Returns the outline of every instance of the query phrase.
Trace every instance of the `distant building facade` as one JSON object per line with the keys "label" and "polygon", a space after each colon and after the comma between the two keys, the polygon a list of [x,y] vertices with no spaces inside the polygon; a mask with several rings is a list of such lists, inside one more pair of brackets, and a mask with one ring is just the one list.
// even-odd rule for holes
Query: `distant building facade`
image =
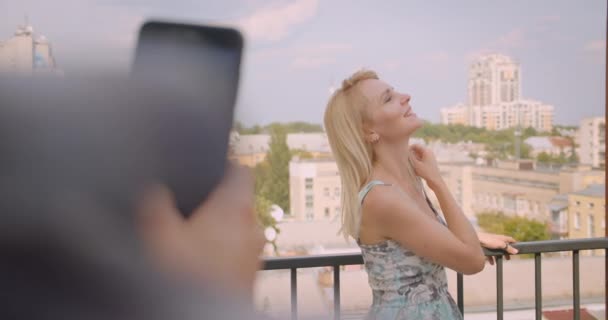
{"label": "distant building facade", "polygon": [[605,118],[603,117],[584,118],[581,122],[578,131],[577,139],[579,160],[581,164],[587,164],[599,168],[605,168],[605,151],[606,145],[605,134],[606,136],[605,127]]}
{"label": "distant building facade", "polygon": [[290,205],[290,213],[294,219],[302,221],[308,221],[321,220],[330,221],[335,219],[339,219],[341,212],[341,184],[337,164],[332,159],[296,159],[291,160],[289,167]]}
{"label": "distant building facade", "polygon": [[530,156],[535,157],[542,153],[554,156],[558,156],[562,154],[566,156],[570,156],[574,150],[574,146],[572,140],[564,137],[554,136],[535,136],[527,138],[524,142],[531,147],[531,151]]}
{"label": "distant building facade", "polygon": [[[551,201],[549,205],[551,213],[551,229],[555,239],[575,239],[597,237],[604,237],[606,225],[605,216],[605,184],[591,184],[581,190],[573,192],[556,195]],[[597,250],[593,252],[582,251],[582,254],[587,255],[591,253],[597,255],[601,255],[603,250]]]}
{"label": "distant building facade", "polygon": [[0,42],[0,75],[5,74],[24,76],[41,75],[63,75],[62,71],[57,66],[51,44],[44,36],[37,36],[34,32],[33,26],[25,25],[27,26],[18,27],[14,34],[10,39]]}
{"label": "distant building facade", "polygon": [[[271,139],[270,134],[251,134],[241,135],[233,131],[231,141],[231,151],[230,158],[245,166],[254,167],[265,160],[268,152]],[[291,151],[299,151],[308,153],[313,158],[326,158],[331,157],[331,151],[327,137],[325,133],[291,133],[287,135],[287,145]]]}
{"label": "distant building facade", "polygon": [[521,98],[521,69],[518,63],[508,56],[497,54],[490,54],[479,57],[471,64],[469,71],[467,103],[441,109],[441,124],[460,124],[493,130],[499,130],[516,127],[532,127],[539,131],[552,131],[554,107],[535,100]]}

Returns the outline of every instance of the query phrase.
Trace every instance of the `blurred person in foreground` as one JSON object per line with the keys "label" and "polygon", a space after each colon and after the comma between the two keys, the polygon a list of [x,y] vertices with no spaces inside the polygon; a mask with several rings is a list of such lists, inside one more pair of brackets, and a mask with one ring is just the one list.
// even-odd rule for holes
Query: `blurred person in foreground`
{"label": "blurred person in foreground", "polygon": [[[342,87],[335,91],[329,101],[325,113],[324,122],[330,145],[340,172],[342,188],[342,233],[355,239],[361,249],[373,296],[373,302],[367,319],[463,319],[447,288],[445,267],[467,275],[475,274],[483,270],[485,262],[482,246],[494,249],[504,249],[506,254],[514,254],[518,251],[510,245],[515,239],[501,235],[485,234],[478,235],[451,194],[441,176],[433,152],[421,145],[409,145],[409,138],[424,124],[413,111],[408,94],[400,93],[383,81],[372,71],[361,70],[342,82]],[[436,194],[445,219],[434,209],[425,192],[421,179],[425,180],[430,189]]]}
{"label": "blurred person in foreground", "polygon": [[[251,290],[256,272],[259,268],[263,237],[253,215],[253,180],[245,169],[229,166],[223,180],[187,220],[175,207],[172,191],[152,175],[156,154],[135,138],[151,125],[155,106],[152,100],[132,100],[131,89],[125,83],[111,79],[104,81],[0,81],[0,154],[0,275],[1,286],[0,319],[257,319],[251,301]],[[158,113],[160,121],[168,116],[164,113]],[[167,130],[164,134],[171,135],[176,131]],[[167,129],[179,124],[169,123]]]}

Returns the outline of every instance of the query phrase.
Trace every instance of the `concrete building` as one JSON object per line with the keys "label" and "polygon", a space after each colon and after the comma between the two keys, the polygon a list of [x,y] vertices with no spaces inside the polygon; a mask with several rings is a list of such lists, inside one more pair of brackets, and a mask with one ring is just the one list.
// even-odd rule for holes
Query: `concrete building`
{"label": "concrete building", "polygon": [[229,158],[238,162],[239,164],[250,167],[254,167],[265,160],[269,148],[270,136],[267,134],[260,134],[240,135],[234,132],[231,136],[231,153]]}
{"label": "concrete building", "polygon": [[[467,125],[483,128],[490,130],[500,130],[517,127],[525,128],[530,127],[542,132],[552,131],[553,121],[554,107],[538,101],[527,99],[501,103],[496,105],[478,106],[469,106],[466,110],[468,117]],[[458,113],[462,113],[461,109],[450,110],[446,109],[442,109],[442,114]],[[448,121],[441,123],[450,124],[455,124]],[[451,117],[456,119],[456,116]]]}
{"label": "concrete building", "polygon": [[548,208],[550,212],[550,218],[549,225],[552,235],[552,239],[558,240],[563,239],[567,239],[569,234],[568,219],[569,216],[568,211],[568,194],[558,194],[552,198],[548,205]]}
{"label": "concrete building", "polygon": [[605,168],[605,151],[606,147],[605,132],[605,117],[594,117],[592,118],[587,118],[582,120],[579,127],[577,138],[579,162],[583,164],[588,164],[594,167]]}
{"label": "concrete building", "polygon": [[524,167],[522,161],[519,168],[511,166],[513,162],[502,162],[496,167],[489,167],[477,166],[472,171],[473,188],[472,192],[475,196],[473,202],[473,210],[478,212],[489,210],[496,210],[515,215],[525,216],[543,221],[550,221],[548,205],[556,195],[581,190],[594,183],[603,183],[605,176],[605,171],[593,170],[587,167],[565,168],[558,170],[537,170],[532,167]]}
{"label": "concrete building", "polygon": [[[270,134],[253,134],[243,135],[233,132],[231,136],[231,153],[230,158],[245,166],[254,167],[258,164],[264,161],[269,150],[269,146],[271,139]],[[307,152],[314,158],[327,158],[331,156],[331,150],[325,133],[293,133],[287,135],[287,143],[290,150],[295,151],[295,150]]]}
{"label": "concrete building", "polygon": [[[470,162],[451,162],[449,163],[439,163],[440,172],[449,189],[467,217],[471,220],[475,220],[475,213],[473,209],[473,203],[474,199],[472,189],[473,191],[472,169],[473,171],[474,165]],[[438,200],[429,188],[425,186],[430,199],[438,210],[439,208]]]}
{"label": "concrete building", "polygon": [[[521,160],[517,162],[507,161],[499,162],[497,166],[488,166],[474,165],[470,163],[438,163],[442,176],[465,213],[471,220],[475,220],[475,215],[482,212],[491,211],[499,211],[511,215],[523,216],[549,223],[555,238],[564,238],[568,236],[568,231],[565,225],[567,218],[567,194],[582,190],[594,184],[604,184],[605,172],[601,170],[593,170],[588,166],[582,166],[574,168],[567,167],[557,170],[535,169],[533,162]],[[438,206],[437,199],[433,193],[429,191],[429,196],[434,204]]]}
{"label": "concrete building", "polygon": [[341,211],[340,205],[341,193],[340,177],[337,166],[334,160],[330,159],[301,159],[295,158],[290,163],[289,167],[290,183],[290,213],[295,220],[306,221],[339,219]]}
{"label": "concrete building", "polygon": [[292,150],[299,150],[303,151],[308,152],[315,158],[326,158],[331,156],[331,151],[328,139],[325,133],[293,133],[287,135],[287,143],[291,151]]}
{"label": "concrete building", "polygon": [[531,147],[531,156],[535,157],[544,152],[544,153],[555,156],[558,156],[563,153],[566,156],[571,156],[574,147],[571,140],[567,138],[556,136],[555,137],[549,136],[535,136],[527,138],[524,142]]}
{"label": "concrete building", "polygon": [[468,121],[467,120],[468,110],[466,105],[460,103],[454,106],[446,108],[440,108],[440,117],[441,115],[440,123],[447,125],[454,124],[458,124],[467,125]]}
{"label": "concrete building", "polygon": [[63,75],[62,71],[57,67],[53,53],[51,43],[43,36],[36,35],[32,26],[26,25],[27,26],[18,27],[13,36],[9,39],[0,43],[0,74],[6,74],[26,76],[39,75]]}
{"label": "concrete building", "polygon": [[494,130],[500,130],[519,126],[523,128],[532,127],[539,131],[552,131],[554,107],[538,101],[522,98],[521,89],[521,69],[518,63],[508,56],[497,54],[483,55],[473,62],[469,69],[468,92],[468,100],[466,104],[458,104],[453,107],[441,109],[441,124],[461,124]]}
{"label": "concrete building", "polygon": [[[441,174],[456,200],[470,220],[476,220],[476,214],[489,211],[500,211],[506,214],[526,217],[549,223],[555,238],[564,238],[570,234],[564,224],[567,219],[567,194],[580,191],[594,184],[603,184],[605,179],[605,171],[594,169],[590,166],[564,167],[556,169],[537,168],[533,160],[499,161],[495,166],[477,165],[471,158],[460,161],[450,161],[437,157]],[[296,158],[290,162],[290,209],[293,219],[300,221],[336,221],[340,214],[340,198],[341,186],[337,166],[332,159],[313,159],[305,160]],[[425,186],[431,202],[439,209],[438,201],[434,193]]]}
{"label": "concrete building", "polygon": [[[605,215],[606,211],[605,206],[605,184],[593,184],[580,191],[570,193],[567,195],[568,207],[568,238],[574,239],[578,238],[605,237],[605,224],[606,226]],[[587,254],[591,253],[601,255],[603,250],[596,250],[594,251],[586,251],[582,253]]]}
{"label": "concrete building", "polygon": [[523,128],[532,127],[539,131],[547,132],[552,130],[553,126],[553,121],[554,107],[535,100],[527,99],[522,99],[507,103],[503,103],[499,105],[499,129],[511,128],[519,126]]}
{"label": "concrete building", "polygon": [[478,106],[497,105],[504,102],[511,102],[520,99],[521,95],[521,72],[519,64],[514,61],[511,57],[499,54],[488,54],[480,57],[472,63],[469,69],[468,90],[468,106]]}

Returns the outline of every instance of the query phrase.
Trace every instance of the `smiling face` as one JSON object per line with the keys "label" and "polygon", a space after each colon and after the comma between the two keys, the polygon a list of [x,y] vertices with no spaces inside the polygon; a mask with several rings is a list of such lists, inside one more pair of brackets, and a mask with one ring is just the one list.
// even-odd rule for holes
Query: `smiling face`
{"label": "smiling face", "polygon": [[390,85],[380,80],[370,79],[365,80],[360,83],[362,93],[366,96],[369,102],[366,107],[366,112],[367,116],[364,125],[365,133],[369,141],[373,141],[375,136],[381,141],[397,141],[409,138],[423,123],[413,111],[409,103],[411,98],[409,95],[396,92]]}

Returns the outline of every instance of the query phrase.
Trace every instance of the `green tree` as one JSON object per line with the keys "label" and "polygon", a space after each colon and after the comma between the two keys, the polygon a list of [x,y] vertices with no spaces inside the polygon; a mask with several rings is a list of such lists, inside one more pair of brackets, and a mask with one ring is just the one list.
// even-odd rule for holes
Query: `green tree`
{"label": "green tree", "polygon": [[301,159],[310,159],[314,158],[312,153],[308,151],[300,149],[293,149],[295,150],[291,150],[292,158],[296,156],[300,158]]}
{"label": "green tree", "polygon": [[495,211],[490,211],[477,214],[477,221],[479,226],[486,232],[502,234],[508,235],[520,242],[550,240],[550,235],[547,224],[539,221],[518,216],[508,216],[501,212]]}
{"label": "green tree", "polygon": [[259,134],[263,133],[262,131],[262,127],[261,127],[257,124],[252,127],[245,130],[244,134]]}
{"label": "green tree", "polygon": [[255,179],[255,186],[254,190],[256,195],[262,195],[265,183],[269,174],[269,164],[267,159],[262,162],[256,165],[253,170],[254,175]]}
{"label": "green tree", "polygon": [[537,155],[537,161],[541,163],[549,163],[552,161],[552,157],[547,153],[543,151]]}
{"label": "green tree", "polygon": [[[278,235],[280,231],[277,225],[277,221],[271,216],[271,210],[272,202],[264,197],[261,191],[265,185],[265,181],[269,171],[269,166],[267,161],[264,161],[256,166],[253,171],[255,180],[255,208],[254,208],[257,221],[263,229],[270,227],[274,228]],[[277,249],[275,241],[271,241],[271,243],[276,253]]]}
{"label": "green tree", "polygon": [[574,150],[574,147],[573,147],[568,158],[568,162],[572,164],[580,163],[578,162],[580,161],[578,156]]}
{"label": "green tree", "polygon": [[233,129],[237,131],[239,134],[243,134],[242,133],[245,128],[243,124],[239,121],[235,121],[235,123],[233,125]]}
{"label": "green tree", "polygon": [[528,127],[524,129],[522,133],[522,139],[524,140],[529,137],[536,136],[538,135],[538,133],[536,129],[532,127]]}
{"label": "green tree", "polygon": [[318,133],[323,132],[323,130],[322,125],[303,122],[291,122],[284,125],[286,129],[287,133]]}
{"label": "green tree", "polygon": [[289,163],[291,159],[291,153],[288,147],[286,139],[286,129],[282,126],[277,124],[270,127],[271,135],[268,154],[267,155],[268,166],[260,192],[263,197],[282,208],[285,212],[289,210]]}

